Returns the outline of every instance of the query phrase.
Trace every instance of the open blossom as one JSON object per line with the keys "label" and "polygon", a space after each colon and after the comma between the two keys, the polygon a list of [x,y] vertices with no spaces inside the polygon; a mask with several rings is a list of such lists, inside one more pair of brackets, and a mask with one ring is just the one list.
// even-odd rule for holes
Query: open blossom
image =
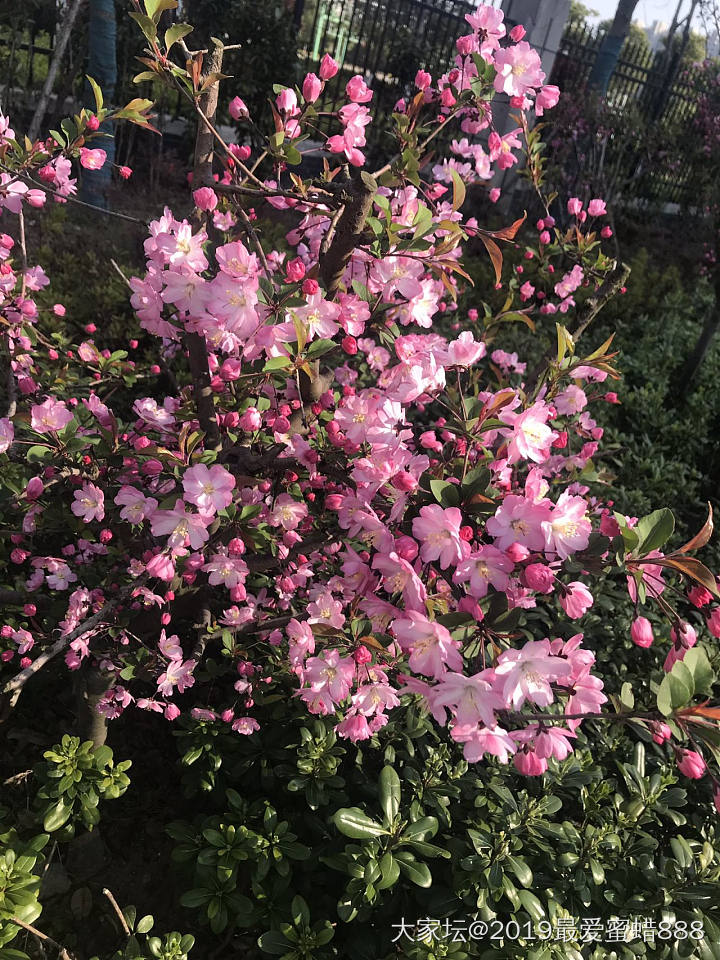
{"label": "open blossom", "polygon": [[587,548],[592,527],[587,514],[587,503],[582,497],[574,496],[567,489],[561,495],[552,510],[550,518],[541,524],[545,535],[546,550],[557,553],[559,558],[565,560],[573,553]]}
{"label": "open blossom", "polygon": [[158,692],[164,696],[172,696],[175,686],[180,694],[195,684],[195,679],[193,674],[196,664],[194,660],[183,661],[179,659],[169,661],[165,671],[158,678]]}
{"label": "open blossom", "polygon": [[462,522],[462,514],[456,507],[444,508],[438,505],[426,505],[420,509],[419,516],[413,519],[412,527],[413,535],[422,542],[421,557],[424,562],[437,560],[441,568],[445,569],[462,558],[464,552],[463,543],[460,537],[460,529]]}
{"label": "open blossom", "polygon": [[233,496],[232,492],[235,486],[235,479],[225,468],[216,464],[209,468],[204,464],[198,464],[185,471],[182,480],[185,500],[197,506],[200,513],[206,516],[211,516],[231,504]]}
{"label": "open blossom", "polygon": [[273,509],[270,514],[270,521],[273,525],[281,526],[286,530],[295,530],[307,515],[308,511],[307,507],[303,502],[297,501],[288,494],[282,494],[276,498]]}
{"label": "open blossom", "polygon": [[469,581],[469,591],[472,596],[479,599],[487,595],[490,584],[498,591],[504,591],[509,583],[509,575],[514,566],[513,562],[505,553],[493,546],[484,545],[459,563],[453,577],[454,582],[464,583]]}
{"label": "open blossom", "polygon": [[80,163],[85,169],[94,170],[98,170],[102,168],[105,163],[107,156],[106,151],[99,148],[93,149],[82,147],[80,149]]}
{"label": "open blossom", "polygon": [[174,551],[184,548],[187,540],[192,550],[197,550],[210,538],[207,529],[208,519],[204,519],[202,515],[188,513],[182,500],[177,500],[173,510],[156,510],[153,514],[151,520],[151,529],[153,534],[157,536],[168,535],[168,547]]}
{"label": "open blossom", "polygon": [[443,674],[438,683],[432,690],[431,701],[434,711],[439,707],[449,707],[457,723],[464,726],[482,724],[491,728],[495,723],[494,710],[503,707],[502,699],[494,692],[490,683],[481,673],[471,676],[449,671]]}
{"label": "open blossom", "polygon": [[323,651],[318,657],[310,657],[303,672],[303,678],[313,691],[325,691],[333,703],[338,703],[344,700],[349,694],[355,675],[355,661],[350,657],[341,657],[338,651],[333,649]]}
{"label": "open blossom", "polygon": [[104,493],[93,483],[86,482],[80,490],[74,491],[74,501],[71,507],[72,512],[77,516],[82,518],[85,523],[95,520],[102,520],[104,517]]}
{"label": "open blossom", "polygon": [[408,610],[406,617],[392,621],[391,628],[402,648],[409,653],[409,666],[413,671],[439,680],[448,669],[461,672],[463,663],[459,649],[460,643],[452,639],[447,628],[434,621],[430,621],[424,614]]}
{"label": "open blossom", "polygon": [[113,501],[123,508],[120,512],[120,517],[134,525],[141,523],[146,519],[151,516],[158,506],[158,501],[151,497],[147,497],[139,490],[128,485],[123,485]]}
{"label": "open blossom", "polygon": [[73,415],[67,408],[63,402],[50,397],[41,404],[31,406],[31,428],[41,433],[52,432],[58,432],[68,425],[73,419]]}
{"label": "open blossom", "polygon": [[500,411],[500,419],[504,422],[510,424],[512,429],[503,431],[508,438],[508,460],[511,464],[523,459],[541,463],[549,457],[552,441],[557,435],[547,424],[551,411],[544,402],[539,401],[519,414],[509,410]]}
{"label": "open blossom", "polygon": [[504,93],[511,97],[524,97],[528,91],[542,86],[545,76],[543,71],[539,54],[531,47],[527,41],[522,41],[516,45],[502,48],[495,53],[495,64],[497,72],[494,81],[495,90],[499,93]]}
{"label": "open blossom", "polygon": [[527,699],[541,707],[548,706],[554,699],[551,683],[570,676],[571,666],[566,659],[550,655],[550,640],[540,641],[528,641],[522,648],[506,650],[499,656],[494,669],[497,677],[502,679],[502,694],[506,702],[517,711]]}
{"label": "open blossom", "polygon": [[222,584],[229,589],[235,588],[239,585],[243,584],[247,576],[248,570],[247,564],[241,559],[222,553],[217,553],[212,555],[209,561],[203,565],[202,569],[209,574],[208,582],[215,586]]}
{"label": "open blossom", "polygon": [[465,19],[478,35],[479,39],[479,52],[487,62],[491,62],[495,51],[499,48],[501,39],[506,35],[506,28],[504,24],[504,12],[500,9],[482,3],[473,14],[466,14]]}

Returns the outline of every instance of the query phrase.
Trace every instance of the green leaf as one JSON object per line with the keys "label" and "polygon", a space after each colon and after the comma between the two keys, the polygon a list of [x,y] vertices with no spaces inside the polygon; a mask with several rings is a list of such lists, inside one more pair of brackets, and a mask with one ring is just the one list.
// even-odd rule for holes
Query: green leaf
{"label": "green leaf", "polygon": [[43,829],[50,832],[54,832],[66,824],[72,814],[72,804],[68,805],[61,799],[46,812],[43,823]]}
{"label": "green leaf", "polygon": [[408,854],[399,851],[394,858],[398,861],[400,872],[409,880],[416,885],[425,888],[432,886],[432,876],[430,870],[426,864],[417,861]]}
{"label": "green leaf", "polygon": [[296,895],[292,900],[291,909],[293,924],[297,927],[303,926],[310,927],[310,914],[308,906],[306,902],[300,895]]}
{"label": "green leaf", "polygon": [[663,715],[668,716],[672,714],[674,710],[687,706],[696,690],[692,673],[682,661],[678,661],[663,679],[658,690],[657,697],[658,708]]}
{"label": "green leaf", "polygon": [[291,361],[289,357],[285,356],[271,357],[265,364],[263,368],[263,372],[271,372],[286,369],[291,365]]}
{"label": "green leaf", "polygon": [[381,859],[379,864],[382,876],[380,881],[376,885],[378,890],[390,889],[397,881],[400,875],[400,866],[391,853],[386,853]]}
{"label": "green leaf", "polygon": [[667,508],[661,508],[640,519],[634,529],[639,539],[637,550],[645,554],[658,549],[664,545],[674,532],[675,522],[672,512]]}
{"label": "green leaf", "polygon": [[530,916],[533,921],[538,922],[545,918],[545,910],[540,900],[532,893],[528,890],[519,890],[518,897],[523,908]]}
{"label": "green leaf", "polygon": [[185,23],[176,23],[165,31],[165,46],[168,53],[173,45],[193,31],[192,25]]}
{"label": "green leaf", "polygon": [[401,797],[401,787],[400,780],[394,769],[390,766],[384,766],[380,774],[379,781],[379,798],[381,807],[383,811],[386,825],[390,825],[398,815]]}
{"label": "green leaf", "polygon": [[327,339],[320,339],[313,342],[309,347],[307,351],[307,356],[310,358],[315,358],[323,355],[338,346],[331,340]]}
{"label": "green leaf", "polygon": [[152,915],[147,915],[143,917],[138,922],[136,929],[136,933],[145,934],[149,932],[152,928],[154,924],[154,919]]}
{"label": "green leaf", "polygon": [[132,12],[128,15],[137,22],[141,29],[146,39],[151,43],[155,42],[157,38],[157,30],[156,25],[153,20],[149,17],[140,13]]}
{"label": "green leaf", "polygon": [[715,675],[708,658],[707,654],[702,646],[696,646],[686,652],[682,662],[692,675],[694,686],[694,693],[698,694],[701,693],[711,695],[713,691],[713,683],[715,680]]}
{"label": "green leaf", "polygon": [[181,896],[180,901],[182,906],[193,908],[201,906],[209,902],[213,896],[212,891],[204,888],[196,888],[188,891]]}
{"label": "green leaf", "polygon": [[258,938],[257,943],[261,950],[265,953],[276,955],[281,955],[287,953],[292,944],[278,931],[272,930],[263,934]]}
{"label": "green leaf", "polygon": [[156,23],[159,19],[161,14],[166,10],[175,10],[178,6],[178,0],[144,0],[145,9],[149,17],[153,18]]}
{"label": "green leaf", "polygon": [[434,837],[438,828],[438,820],[433,816],[426,816],[407,825],[402,835],[401,839],[407,841],[424,840],[428,837]]}
{"label": "green leaf", "polygon": [[375,838],[390,833],[387,829],[367,816],[360,808],[352,807],[338,809],[333,816],[332,820],[339,832],[350,838],[363,840]]}
{"label": "green leaf", "polygon": [[98,113],[102,110],[103,104],[103,96],[101,88],[95,80],[90,75],[85,75],[93,92],[96,106],[96,113]]}
{"label": "green leaf", "polygon": [[449,482],[433,478],[430,482],[430,488],[435,499],[444,507],[455,507],[459,505],[460,501],[460,494],[457,486]]}
{"label": "green leaf", "polygon": [[623,707],[627,710],[632,710],[634,707],[634,696],[632,686],[629,682],[624,682],[622,685],[620,695],[620,701]]}

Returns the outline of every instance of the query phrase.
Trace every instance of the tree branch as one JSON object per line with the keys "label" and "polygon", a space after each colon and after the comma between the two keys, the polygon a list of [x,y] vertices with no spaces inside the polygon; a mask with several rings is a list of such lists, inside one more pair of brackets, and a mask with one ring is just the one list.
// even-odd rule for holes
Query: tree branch
{"label": "tree branch", "polygon": [[347,199],[337,222],[334,235],[328,248],[320,259],[319,271],[328,299],[334,299],[347,265],[354,250],[359,246],[367,218],[370,213],[374,196],[377,190],[377,183],[369,174],[362,174],[352,180]]}

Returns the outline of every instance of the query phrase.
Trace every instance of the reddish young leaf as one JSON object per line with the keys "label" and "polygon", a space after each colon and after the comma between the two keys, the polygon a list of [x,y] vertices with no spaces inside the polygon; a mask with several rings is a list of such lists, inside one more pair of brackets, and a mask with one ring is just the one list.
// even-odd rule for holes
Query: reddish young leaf
{"label": "reddish young leaf", "polygon": [[712,505],[708,501],[708,516],[701,530],[683,546],[676,553],[687,553],[704,547],[709,541],[712,535],[714,527]]}

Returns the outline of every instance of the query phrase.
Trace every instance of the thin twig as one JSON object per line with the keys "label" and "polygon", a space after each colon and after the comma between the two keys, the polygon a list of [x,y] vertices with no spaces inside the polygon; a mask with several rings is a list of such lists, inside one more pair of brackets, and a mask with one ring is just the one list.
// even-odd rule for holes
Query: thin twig
{"label": "thin twig", "polygon": [[67,949],[49,936],[28,923],[27,923],[16,917],[12,917],[10,922],[17,925],[26,930],[34,936],[40,941],[52,945],[58,952],[59,960],[75,960]]}
{"label": "thin twig", "polygon": [[127,936],[131,936],[131,931],[123,914],[113,894],[108,888],[103,888],[103,893],[109,901],[120,921],[124,931]]}

